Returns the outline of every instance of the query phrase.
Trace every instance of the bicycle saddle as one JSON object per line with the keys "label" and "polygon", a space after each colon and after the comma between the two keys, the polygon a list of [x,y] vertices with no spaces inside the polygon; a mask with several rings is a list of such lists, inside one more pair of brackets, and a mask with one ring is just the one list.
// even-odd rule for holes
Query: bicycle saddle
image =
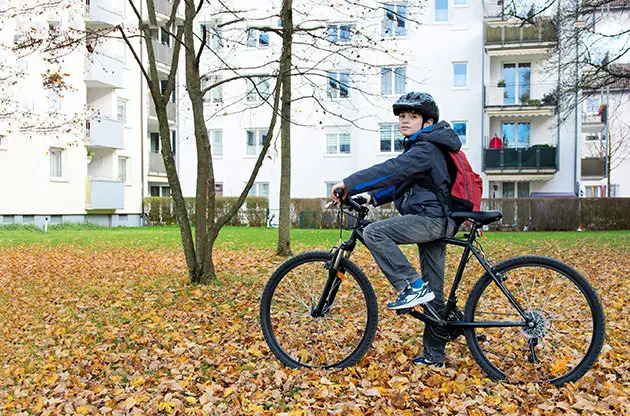
{"label": "bicycle saddle", "polygon": [[455,212],[451,214],[451,218],[456,219],[462,219],[464,220],[469,219],[482,225],[486,225],[499,220],[502,218],[502,213],[499,211],[482,211],[478,212]]}

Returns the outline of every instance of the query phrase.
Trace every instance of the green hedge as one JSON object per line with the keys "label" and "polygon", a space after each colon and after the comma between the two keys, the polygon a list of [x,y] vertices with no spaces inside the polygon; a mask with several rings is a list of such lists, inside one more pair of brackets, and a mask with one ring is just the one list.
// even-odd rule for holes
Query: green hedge
{"label": "green hedge", "polygon": [[[585,229],[594,230],[609,230],[630,229],[630,198],[517,198],[513,199],[483,199],[481,210],[500,210],[503,214],[503,218],[500,222],[491,224],[489,228],[493,230],[519,230],[544,231]],[[291,200],[291,226],[295,228],[333,228],[338,227],[336,209],[325,210],[325,204],[330,200],[323,198],[297,198]],[[268,212],[268,198],[252,197],[246,199],[245,203],[227,225],[256,226],[266,226]],[[176,223],[171,198],[150,197],[145,199],[145,211],[149,225],[171,225]],[[368,219],[374,221],[398,215],[392,203],[371,209]],[[237,198],[233,197],[217,197],[217,214],[222,215]],[[195,210],[194,198],[186,198],[187,209],[192,222]],[[353,224],[354,219],[344,215],[344,223],[347,227]]]}

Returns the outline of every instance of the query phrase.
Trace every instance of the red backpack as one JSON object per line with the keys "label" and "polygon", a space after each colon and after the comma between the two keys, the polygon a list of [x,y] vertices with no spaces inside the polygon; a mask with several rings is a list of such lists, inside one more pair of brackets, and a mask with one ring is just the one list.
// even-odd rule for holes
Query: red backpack
{"label": "red backpack", "polygon": [[445,210],[450,213],[457,212],[464,212],[479,211],[480,209],[482,194],[482,180],[480,176],[473,171],[464,152],[460,150],[456,151],[451,151],[441,146],[438,146],[443,152],[447,165],[451,182],[451,186],[447,195],[431,182],[421,181],[424,186],[434,192],[442,204]]}

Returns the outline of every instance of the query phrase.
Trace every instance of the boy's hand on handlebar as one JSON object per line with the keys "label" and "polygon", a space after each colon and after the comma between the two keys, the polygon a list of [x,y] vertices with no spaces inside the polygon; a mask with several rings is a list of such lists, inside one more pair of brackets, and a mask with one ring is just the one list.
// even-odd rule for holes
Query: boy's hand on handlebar
{"label": "boy's hand on handlebar", "polygon": [[331,194],[332,199],[338,204],[340,204],[342,200],[344,200],[347,198],[348,192],[343,182],[339,182],[341,183],[336,184],[332,187]]}
{"label": "boy's hand on handlebar", "polygon": [[352,199],[360,205],[363,206],[367,206],[370,204],[371,200],[371,195],[366,193],[367,194],[364,194],[352,197]]}

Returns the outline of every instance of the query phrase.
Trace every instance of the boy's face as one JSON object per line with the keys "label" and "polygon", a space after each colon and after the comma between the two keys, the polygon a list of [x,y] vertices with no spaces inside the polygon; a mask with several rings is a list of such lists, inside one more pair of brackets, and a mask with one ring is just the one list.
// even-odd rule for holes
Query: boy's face
{"label": "boy's face", "polygon": [[419,115],[415,113],[409,112],[402,112],[399,116],[399,128],[402,135],[406,136],[410,136],[422,129],[423,125],[423,118]]}

